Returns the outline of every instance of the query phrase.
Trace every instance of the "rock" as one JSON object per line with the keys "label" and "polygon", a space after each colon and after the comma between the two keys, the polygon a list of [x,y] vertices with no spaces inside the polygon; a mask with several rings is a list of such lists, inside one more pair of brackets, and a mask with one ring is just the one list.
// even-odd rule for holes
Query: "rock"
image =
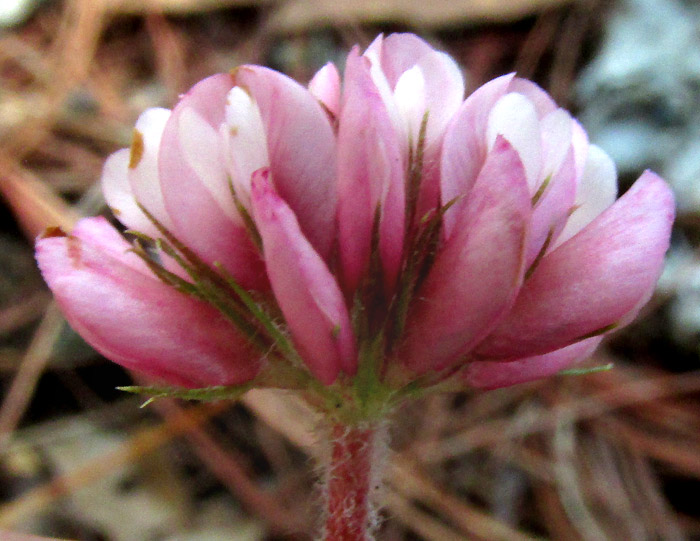
{"label": "rock", "polygon": [[686,246],[675,250],[670,254],[658,286],[659,293],[669,298],[669,319],[671,335],[676,343],[690,350],[700,352],[700,257]]}
{"label": "rock", "polygon": [[677,194],[679,213],[700,213],[700,107],[700,47],[700,5],[678,0],[622,0],[608,22],[602,47],[598,55],[584,71],[578,83],[577,94],[583,110],[580,117],[593,142],[604,148],[617,163],[621,175],[637,175],[645,168],[653,168],[669,180]]}

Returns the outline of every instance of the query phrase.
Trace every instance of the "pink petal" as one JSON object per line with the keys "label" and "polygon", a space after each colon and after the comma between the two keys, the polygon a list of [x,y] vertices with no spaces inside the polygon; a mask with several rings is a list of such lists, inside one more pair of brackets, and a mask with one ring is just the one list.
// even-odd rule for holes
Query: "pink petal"
{"label": "pink petal", "polygon": [[581,178],[584,171],[585,163],[587,159],[589,143],[587,134],[585,130],[577,120],[572,119],[572,140],[571,142],[574,153],[576,168],[576,173],[577,183]]}
{"label": "pink petal", "polygon": [[486,132],[489,115],[493,106],[507,91],[514,76],[512,74],[500,77],[482,86],[469,96],[455,115],[446,130],[442,146],[440,181],[441,200],[443,205],[456,200],[451,209],[446,212],[444,219],[445,238],[450,238],[457,218],[460,213],[459,208],[465,204],[463,196],[468,193],[477,177],[487,155]]}
{"label": "pink petal", "polygon": [[[241,203],[246,208],[250,208],[250,184],[253,173],[260,168],[269,166],[269,160],[265,128],[258,106],[247,92],[239,87],[235,87],[227,94],[226,105],[226,124],[222,126],[220,132],[227,149],[226,155],[227,165],[235,191]],[[228,198],[232,199],[229,191]]]}
{"label": "pink petal", "polygon": [[564,347],[592,334],[604,332],[613,325],[618,325],[651,294],[662,268],[664,254],[668,247],[671,227],[674,215],[674,203],[671,191],[663,180],[651,172],[645,172],[625,195],[575,236],[544,257],[532,276],[524,285],[510,314],[476,351],[485,357],[505,359],[536,355]]}
{"label": "pink petal", "polygon": [[387,284],[392,287],[400,267],[405,223],[404,170],[398,139],[380,96],[372,80],[366,60],[354,51],[348,57],[346,66],[344,100],[338,124],[338,221],[339,249],[345,285],[348,291],[354,291],[367,272],[370,260],[371,240],[376,210],[380,208],[379,247]]}
{"label": "pink petal", "polygon": [[259,360],[236,329],[209,305],[179,292],[157,280],[137,256],[127,251],[131,247],[104,218],[89,218],[79,222],[71,236],[42,238],[37,241],[37,259],[42,272],[71,326],[103,355],[127,368],[145,373],[172,384],[193,387],[239,384],[252,379],[260,368]]}
{"label": "pink petal", "polygon": [[309,90],[313,96],[323,104],[334,116],[338,115],[340,107],[341,82],[339,72],[332,62],[329,62],[317,72],[309,83]]}
{"label": "pink petal", "polygon": [[302,356],[318,379],[325,384],[332,384],[341,369],[351,375],[356,371],[357,363],[353,334],[347,309],[341,292],[335,280],[323,260],[304,236],[293,212],[271,186],[268,170],[260,170],[254,174],[252,189],[253,214],[262,238],[268,276],[276,298]]}
{"label": "pink petal", "polygon": [[511,307],[521,283],[524,269],[524,246],[531,209],[530,197],[523,168],[513,147],[499,136],[470,194],[454,233],[439,253],[424,285],[418,293],[418,309],[410,316],[407,328],[407,339],[398,356],[410,368],[418,373],[446,368],[464,354],[489,331]]}
{"label": "pink petal", "polygon": [[453,60],[443,53],[433,51],[420,59],[417,65],[421,70],[425,81],[425,108],[423,112],[428,111],[428,118],[424,156],[424,166],[421,181],[421,189],[417,205],[417,216],[419,220],[428,212],[433,209],[439,204],[440,188],[440,168],[439,163],[442,143],[447,126],[462,104],[464,96],[464,80],[461,72]]}
{"label": "pink petal", "polygon": [[170,112],[166,109],[152,108],[141,114],[135,126],[131,149],[123,149],[110,156],[104,166],[101,181],[103,191],[106,201],[120,221],[130,228],[152,236],[159,235],[156,228],[137,205],[137,201],[146,208],[162,223],[172,229],[172,223],[165,209],[158,176],[157,161],[161,135]]}
{"label": "pink petal", "polygon": [[464,97],[464,81],[460,70],[453,60],[446,54],[431,50],[421,56],[413,59],[414,64],[401,74],[394,86],[394,98],[401,113],[410,128],[408,132],[415,144],[425,112],[429,113],[426,133],[426,146],[432,146],[439,142],[448,123],[459,108]]}
{"label": "pink petal", "polygon": [[527,97],[529,101],[533,103],[537,112],[538,117],[542,118],[555,111],[558,107],[555,101],[550,97],[548,93],[536,84],[529,80],[516,77],[510,83],[508,91],[520,93]]}
{"label": "pink petal", "polygon": [[427,110],[426,97],[426,81],[421,70],[417,65],[402,74],[397,83],[394,90],[394,100],[400,117],[402,121],[401,125],[402,137],[408,142],[412,142],[414,147],[417,142],[423,117]]}
{"label": "pink petal", "polygon": [[[406,119],[402,115],[397,105],[394,92],[395,88],[395,83],[390,83],[382,65],[382,53],[383,35],[379,35],[369,47],[362,56],[368,60],[370,64],[370,73],[375,86],[382,100],[393,125],[402,139],[402,151],[405,159],[408,155],[408,135]],[[357,46],[351,50],[349,57],[359,55],[359,50]]]}
{"label": "pink petal", "polygon": [[545,378],[556,374],[588,358],[601,342],[602,337],[593,337],[543,355],[535,356],[508,362],[484,361],[476,361],[469,364],[463,374],[465,382],[472,387],[489,390],[500,388]]}
{"label": "pink petal", "polygon": [[565,225],[570,212],[574,204],[576,192],[576,173],[573,152],[571,148],[561,167],[550,179],[548,185],[535,205],[533,211],[526,258],[526,263],[528,267],[536,260],[546,241],[550,252]]}
{"label": "pink petal", "polygon": [[159,108],[151,108],[141,114],[134,128],[135,137],[142,142],[140,156],[134,154],[133,147],[128,175],[134,196],[147,210],[169,229],[173,227],[172,221],[166,210],[163,197],[159,178],[158,159],[162,134],[171,113],[170,110]]}
{"label": "pink petal", "polygon": [[542,151],[542,170],[540,176],[540,181],[559,170],[572,145],[573,127],[573,121],[569,113],[562,109],[558,109],[540,119],[540,132]]}
{"label": "pink petal", "polygon": [[305,235],[324,259],[329,256],[335,237],[335,221],[337,200],[335,178],[335,138],[327,114],[309,91],[288,77],[269,69],[257,66],[242,66],[235,71],[236,84],[248,90],[259,107],[266,131],[271,174],[277,191],[294,212]]}
{"label": "pink petal", "polygon": [[441,140],[448,123],[460,107],[464,99],[464,80],[460,69],[451,57],[442,52],[432,51],[418,60],[416,66],[421,70],[425,83],[425,108],[429,114],[426,137],[428,147]]}
{"label": "pink petal", "polygon": [[617,176],[615,164],[603,150],[594,145],[590,145],[584,170],[576,191],[575,202],[576,206],[568,221],[564,230],[557,240],[557,245],[561,244],[576,234],[593,220],[608,207],[613,204],[617,196]]}
{"label": "pink petal", "polygon": [[[232,85],[231,76],[222,74],[210,77],[195,85],[174,109],[163,133],[159,158],[159,167],[161,186],[167,210],[173,221],[175,235],[208,263],[220,262],[242,286],[249,288],[265,288],[265,276],[262,262],[239,216],[231,208],[232,200],[223,208],[221,199],[225,197],[224,192],[229,190],[224,160],[219,153],[219,137],[215,134],[225,119],[225,99]],[[197,145],[202,154],[194,154],[193,150],[183,148],[183,142]],[[193,129],[202,137],[207,138],[204,145],[195,141]]]}
{"label": "pink petal", "polygon": [[424,165],[417,205],[416,214],[417,221],[438,205],[440,192],[439,179],[439,159],[442,140],[447,125],[461,105],[464,95],[464,81],[460,69],[451,57],[435,50],[427,43],[413,34],[392,34],[385,40],[381,35],[371,44],[364,56],[372,60],[372,76],[398,134],[403,134],[401,149],[406,157],[410,141],[415,148],[424,116],[428,112],[424,152]]}
{"label": "pink petal", "polygon": [[379,58],[381,67],[386,76],[391,88],[395,87],[402,74],[414,66],[424,56],[435,51],[426,41],[411,33],[394,33],[385,38],[381,35],[367,48],[367,53],[376,54]]}
{"label": "pink petal", "polygon": [[129,171],[130,153],[129,149],[122,149],[109,156],[104,165],[101,178],[102,190],[106,201],[115,216],[125,225],[130,228],[152,236],[158,236],[157,229],[139,208],[129,180]]}
{"label": "pink petal", "polygon": [[227,149],[221,135],[223,125],[212,125],[198,111],[191,107],[182,107],[178,112],[178,140],[184,160],[199,180],[206,188],[220,208],[232,221],[239,222],[240,220],[229,185],[229,173],[225,156]]}
{"label": "pink petal", "polygon": [[539,120],[534,106],[523,94],[513,93],[508,93],[495,103],[489,115],[487,130],[487,137],[491,148],[498,135],[502,135],[517,151],[525,169],[531,193],[535,193],[539,185],[542,165],[542,145]]}

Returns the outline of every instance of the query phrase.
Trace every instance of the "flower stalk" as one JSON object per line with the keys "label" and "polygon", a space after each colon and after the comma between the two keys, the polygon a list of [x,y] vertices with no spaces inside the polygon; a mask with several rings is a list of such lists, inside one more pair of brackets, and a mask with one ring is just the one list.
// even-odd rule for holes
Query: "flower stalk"
{"label": "flower stalk", "polygon": [[378,509],[375,505],[376,494],[380,491],[383,466],[386,453],[385,431],[382,424],[365,424],[350,426],[342,424],[334,424],[331,428],[331,447],[327,467],[325,488],[325,522],[323,538],[326,541],[370,541],[374,539],[374,531],[378,523],[377,514]]}

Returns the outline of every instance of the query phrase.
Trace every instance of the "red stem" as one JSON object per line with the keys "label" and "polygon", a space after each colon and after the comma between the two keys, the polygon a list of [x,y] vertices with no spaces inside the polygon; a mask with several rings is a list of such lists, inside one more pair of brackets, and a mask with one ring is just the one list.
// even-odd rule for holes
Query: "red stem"
{"label": "red stem", "polygon": [[324,537],[324,541],[368,541],[372,539],[370,530],[374,519],[370,498],[374,481],[372,467],[375,454],[375,437],[376,429],[372,427],[352,427],[335,424],[332,428],[332,448],[326,488],[327,492],[326,522]]}

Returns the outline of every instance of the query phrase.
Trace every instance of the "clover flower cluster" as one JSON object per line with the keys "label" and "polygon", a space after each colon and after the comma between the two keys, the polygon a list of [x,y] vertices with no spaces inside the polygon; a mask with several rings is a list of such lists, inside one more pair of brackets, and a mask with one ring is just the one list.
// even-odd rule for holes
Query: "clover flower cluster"
{"label": "clover flower cluster", "polygon": [[333,63],[321,68],[306,88],[272,69],[249,65],[199,81],[172,110],[150,108],[137,120],[131,148],[118,151],[106,161],[102,181],[106,201],[127,230],[126,237],[101,217],[83,219],[70,234],[51,229],[37,243],[38,264],[71,325],[109,360],[185,389],[272,387],[311,390],[324,400],[348,400],[355,405],[390,402],[392,397],[445,385],[484,388],[502,387],[555,374],[589,355],[607,333],[630,322],[652,295],[668,245],[675,204],[665,181],[648,171],[618,200],[615,166],[601,149],[589,143],[583,127],[536,85],[510,74],[491,81],[464,99],[464,79],[455,61],[412,34],[379,36],[362,54],[356,47],[348,55],[342,78]]}

